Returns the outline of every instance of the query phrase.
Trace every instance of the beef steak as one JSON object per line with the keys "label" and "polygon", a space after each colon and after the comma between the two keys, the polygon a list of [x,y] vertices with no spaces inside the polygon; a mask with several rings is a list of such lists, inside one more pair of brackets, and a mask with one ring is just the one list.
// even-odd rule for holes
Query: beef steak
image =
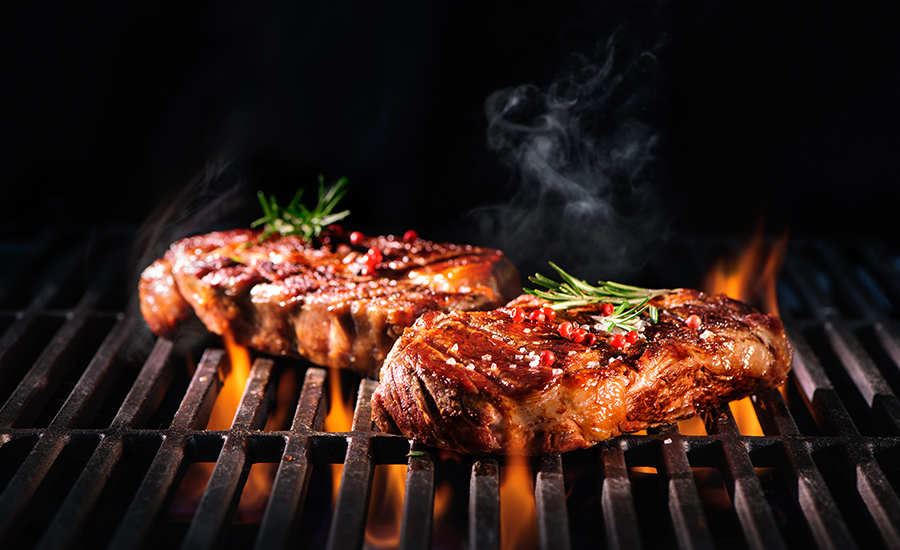
{"label": "beef steak", "polygon": [[[783,384],[791,367],[792,349],[778,317],[761,313],[744,304],[721,295],[710,296],[693,290],[680,290],[654,298],[651,303],[659,309],[658,324],[643,323],[636,341],[628,345],[596,326],[601,309],[595,305],[559,311],[552,322],[530,320],[527,314],[550,302],[525,294],[501,309],[485,312],[426,313],[403,333],[384,362],[373,398],[373,418],[382,431],[396,431],[431,445],[467,453],[535,454],[580,449],[614,436],[691,417],[737,399]],[[558,325],[565,320],[593,330],[597,340],[578,343],[560,335]],[[512,307],[521,308],[527,315],[518,321],[511,318]]]}
{"label": "beef steak", "polygon": [[[417,237],[408,242],[393,236],[364,237],[352,244],[344,232],[326,231],[311,244],[296,236],[275,236],[258,244],[259,230],[238,229],[195,236],[173,243],[166,254],[144,270],[139,283],[141,311],[154,334],[171,337],[179,323],[195,313],[209,330],[218,334],[231,333],[237,343],[271,354],[304,357],[319,365],[351,369],[373,378],[398,335],[424,312],[497,308],[521,291],[518,272],[500,251],[467,245],[434,243]],[[376,250],[377,261],[366,262],[368,249]]]}

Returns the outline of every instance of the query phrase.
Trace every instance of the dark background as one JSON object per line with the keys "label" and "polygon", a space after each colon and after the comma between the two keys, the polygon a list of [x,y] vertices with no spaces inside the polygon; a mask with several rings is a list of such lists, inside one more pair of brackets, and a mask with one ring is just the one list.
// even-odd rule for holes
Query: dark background
{"label": "dark background", "polygon": [[3,188],[0,227],[5,235],[25,234],[46,223],[142,222],[152,219],[206,218],[195,226],[247,223],[259,213],[252,196],[258,188],[276,192],[286,202],[298,185],[314,187],[316,174],[350,177],[353,227],[400,233],[413,226],[425,236],[444,236],[472,207],[505,202],[513,189],[511,170],[486,146],[485,99],[497,89],[523,84],[548,85],[572,53],[591,47],[617,29],[626,28],[636,47],[661,43],[654,103],[641,114],[663,135],[653,175],[671,229],[749,233],[763,214],[771,233],[876,233],[894,238],[894,209],[900,196],[894,167],[898,154],[898,11],[896,2],[493,2],[424,0],[413,2],[268,2],[97,2],[88,7],[66,2],[34,2],[5,9],[0,21],[3,102],[0,111],[0,176]]}

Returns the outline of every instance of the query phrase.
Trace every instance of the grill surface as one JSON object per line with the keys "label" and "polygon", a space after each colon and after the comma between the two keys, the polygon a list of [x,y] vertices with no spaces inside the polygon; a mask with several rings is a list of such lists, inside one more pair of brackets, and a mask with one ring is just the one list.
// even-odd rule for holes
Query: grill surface
{"label": "grill surface", "polygon": [[[356,393],[352,430],[344,433],[323,432],[329,372],[300,361],[257,357],[231,429],[205,430],[229,358],[206,334],[170,341],[151,337],[135,307],[124,261],[133,235],[122,228],[52,231],[38,238],[0,243],[5,258],[0,278],[0,534],[4,547],[73,548],[363,548],[375,469],[385,464],[407,464],[400,548],[500,548],[502,456],[463,457],[414,446],[401,437],[376,432],[370,418],[370,397],[376,383],[344,374]],[[752,399],[764,436],[742,435],[728,406],[703,419],[707,435],[684,435],[675,424],[645,435],[627,435],[572,454],[534,457],[531,462],[537,520],[536,548],[595,548],[601,538],[611,548],[677,546],[683,548],[900,547],[900,404],[896,396],[900,388],[900,254],[883,242],[793,239],[778,287],[779,305],[797,353],[786,399],[776,390]],[[694,236],[677,241],[648,271],[652,282],[676,287],[698,282],[707,264],[731,241]],[[262,521],[249,521],[235,510],[250,469],[254,463],[278,464]],[[172,497],[192,463],[215,463],[205,490],[187,520],[172,511]],[[267,426],[280,383],[291,371],[301,376],[300,388],[287,398],[294,415],[281,426]],[[455,491],[449,509],[437,515],[436,491],[447,485]],[[332,508],[329,464],[343,464],[338,494]]]}

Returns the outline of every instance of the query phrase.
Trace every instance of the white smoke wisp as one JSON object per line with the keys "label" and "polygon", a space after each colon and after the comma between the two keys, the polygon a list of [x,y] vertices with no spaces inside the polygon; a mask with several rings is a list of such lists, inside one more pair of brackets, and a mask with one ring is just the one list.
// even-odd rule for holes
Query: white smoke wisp
{"label": "white smoke wisp", "polygon": [[659,133],[641,119],[652,99],[654,74],[658,64],[654,53],[617,46],[615,36],[600,47],[600,56],[576,55],[571,66],[545,90],[529,84],[494,92],[486,101],[488,144],[510,167],[514,175],[514,192],[508,204],[477,209],[473,214],[485,239],[505,251],[527,274],[529,269],[547,270],[547,261],[553,261],[575,273],[584,273],[587,279],[624,277],[634,273],[644,262],[649,244],[659,238],[666,224],[666,216],[653,181]]}

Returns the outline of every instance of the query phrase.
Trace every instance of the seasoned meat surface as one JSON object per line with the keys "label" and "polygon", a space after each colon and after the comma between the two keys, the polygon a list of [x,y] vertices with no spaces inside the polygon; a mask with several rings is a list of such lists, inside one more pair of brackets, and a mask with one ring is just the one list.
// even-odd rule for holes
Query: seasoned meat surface
{"label": "seasoned meat surface", "polygon": [[[324,366],[352,369],[366,376],[374,377],[396,338],[424,312],[497,308],[521,291],[518,272],[500,251],[467,245],[443,244],[416,238],[411,242],[392,236],[367,237],[353,245],[342,232],[325,232],[314,244],[306,243],[298,236],[276,236],[257,244],[259,231],[241,229],[200,235],[180,240],[143,272],[139,286],[142,313],[154,334],[172,337],[179,323],[195,313],[209,330],[218,334],[232,333],[237,343],[271,354],[298,356]],[[382,257],[368,268],[365,255],[369,249],[375,249]]]}
{"label": "seasoned meat surface", "polygon": [[[549,303],[540,298],[524,294],[505,307],[486,312],[427,313],[403,333],[384,362],[373,398],[373,418],[382,431],[395,431],[434,446],[469,453],[539,454],[584,448],[617,435],[680,420],[708,411],[727,402],[782,385],[791,367],[792,349],[778,317],[763,314],[724,295],[711,296],[692,290],[681,290],[652,299],[660,313],[658,324],[645,323],[635,342],[615,349],[608,333],[595,326],[603,319],[598,306],[587,306],[559,312],[551,322],[529,320],[527,314]],[[592,329],[598,340],[577,343],[560,335],[557,326],[565,320]],[[527,318],[518,322],[511,318],[512,307],[522,308]],[[700,328],[691,328],[686,321],[692,314],[701,318]]]}

